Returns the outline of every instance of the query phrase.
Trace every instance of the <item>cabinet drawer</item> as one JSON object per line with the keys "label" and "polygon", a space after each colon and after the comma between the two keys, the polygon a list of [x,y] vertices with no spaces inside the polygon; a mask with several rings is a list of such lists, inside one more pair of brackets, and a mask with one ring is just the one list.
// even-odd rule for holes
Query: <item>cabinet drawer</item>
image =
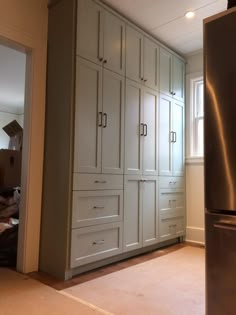
{"label": "cabinet drawer", "polygon": [[160,215],[159,226],[160,236],[160,240],[162,241],[181,236],[185,235],[185,220],[183,215],[172,217],[170,216],[172,215]]}
{"label": "cabinet drawer", "polygon": [[184,212],[185,204],[185,197],[184,190],[180,189],[160,189],[159,194],[159,209],[160,213],[164,213],[169,214]]}
{"label": "cabinet drawer", "polygon": [[71,268],[73,268],[89,263],[103,259],[118,254],[122,253],[122,223],[111,223],[113,224],[108,224],[76,229],[72,229],[71,252]]}
{"label": "cabinet drawer", "polygon": [[184,177],[159,177],[159,187],[162,188],[184,188],[185,184],[184,179]]}
{"label": "cabinet drawer", "polygon": [[79,174],[75,173],[74,175],[73,182],[73,190],[107,190],[105,189],[114,190],[122,190],[123,188],[123,175],[114,175],[94,174]]}
{"label": "cabinet drawer", "polygon": [[99,224],[110,223],[120,221],[123,219],[123,190],[109,190],[107,191],[74,191],[73,194],[72,217],[72,228],[84,227]]}

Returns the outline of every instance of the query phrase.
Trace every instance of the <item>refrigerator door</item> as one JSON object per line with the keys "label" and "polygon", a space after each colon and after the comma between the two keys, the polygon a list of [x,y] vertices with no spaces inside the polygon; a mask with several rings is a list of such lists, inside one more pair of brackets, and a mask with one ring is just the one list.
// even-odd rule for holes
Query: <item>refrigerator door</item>
{"label": "refrigerator door", "polygon": [[205,156],[205,208],[218,210],[222,209],[236,211],[236,39],[236,11],[234,11],[214,20],[205,23],[204,28],[205,95],[205,124],[204,128]]}
{"label": "refrigerator door", "polygon": [[236,245],[236,217],[234,216],[214,214],[206,212],[206,244],[207,248],[206,255],[206,301],[207,299],[206,312],[207,315],[236,315]]}

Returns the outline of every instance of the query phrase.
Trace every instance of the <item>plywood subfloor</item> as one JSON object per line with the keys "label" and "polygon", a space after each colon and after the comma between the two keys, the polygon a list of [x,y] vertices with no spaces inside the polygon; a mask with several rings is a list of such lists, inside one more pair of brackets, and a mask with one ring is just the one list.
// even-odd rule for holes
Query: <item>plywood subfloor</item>
{"label": "plywood subfloor", "polygon": [[116,315],[129,315],[133,314],[138,315],[204,315],[205,311],[204,254],[204,249],[188,246],[164,256],[150,260],[146,262],[82,283],[64,290],[65,293],[79,299],[83,300],[109,312]]}

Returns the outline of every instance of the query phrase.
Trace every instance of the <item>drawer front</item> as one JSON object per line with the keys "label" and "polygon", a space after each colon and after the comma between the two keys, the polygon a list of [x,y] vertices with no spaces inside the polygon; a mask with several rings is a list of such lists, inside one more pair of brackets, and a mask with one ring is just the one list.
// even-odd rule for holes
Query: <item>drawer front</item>
{"label": "drawer front", "polygon": [[174,238],[185,235],[185,219],[183,215],[181,216],[172,217],[168,215],[160,215],[159,225],[160,237],[160,241],[162,241]]}
{"label": "drawer front", "polygon": [[122,252],[122,223],[111,223],[113,224],[108,224],[90,227],[84,228],[74,229],[72,230],[71,251],[71,268],[73,268],[89,263],[103,259],[113,256]]}
{"label": "drawer front", "polygon": [[94,174],[82,174],[74,173],[73,184],[73,190],[107,190],[105,189],[114,190],[122,190],[123,188],[123,175],[114,175]]}
{"label": "drawer front", "polygon": [[73,194],[72,217],[72,228],[84,227],[99,224],[110,223],[115,222],[122,221],[123,217],[123,190],[110,190],[108,191],[74,191]]}
{"label": "drawer front", "polygon": [[184,190],[180,189],[160,189],[159,194],[159,209],[160,213],[171,214],[184,213],[185,205],[185,197]]}
{"label": "drawer front", "polygon": [[179,188],[184,188],[185,184],[185,180],[184,177],[165,177],[161,176],[163,177],[159,177],[159,187],[162,188],[172,188],[170,189]]}

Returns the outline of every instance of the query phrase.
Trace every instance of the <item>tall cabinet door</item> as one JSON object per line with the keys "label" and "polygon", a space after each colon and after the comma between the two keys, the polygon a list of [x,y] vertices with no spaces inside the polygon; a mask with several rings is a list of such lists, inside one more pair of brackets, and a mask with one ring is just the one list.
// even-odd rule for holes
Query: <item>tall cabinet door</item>
{"label": "tall cabinet door", "polygon": [[152,245],[158,242],[158,177],[151,177],[146,178],[146,182],[142,183],[143,214],[142,219],[143,217],[143,246],[147,246]]}
{"label": "tall cabinet door", "polygon": [[140,188],[142,184],[140,181],[141,177],[139,176],[125,176],[124,183],[124,251],[128,251],[137,249],[142,247],[142,194]]}
{"label": "tall cabinet door", "polygon": [[171,96],[172,89],[171,82],[171,72],[172,60],[172,56],[169,52],[162,48],[160,48],[160,92],[165,94]]}
{"label": "tall cabinet door", "polygon": [[143,175],[158,175],[158,93],[151,89],[147,88],[143,88],[143,121],[144,125],[143,148]]}
{"label": "tall cabinet door", "polygon": [[184,102],[185,94],[185,65],[183,61],[175,56],[173,56],[172,59],[172,81],[173,97],[178,100]]}
{"label": "tall cabinet door", "polygon": [[102,173],[119,174],[123,174],[124,146],[124,77],[110,71],[104,69],[103,76],[103,117],[102,140]]}
{"label": "tall cabinet door", "polygon": [[75,131],[74,158],[74,172],[95,173],[101,173],[101,146],[102,100],[102,67],[84,60],[78,57],[77,58],[76,81]]}
{"label": "tall cabinet door", "polygon": [[157,46],[154,42],[149,39],[145,37],[144,40],[144,81],[145,85],[156,90],[159,90],[159,46]]}
{"label": "tall cabinet door", "polygon": [[125,114],[125,174],[142,174],[142,149],[143,141],[141,141],[143,137],[143,125],[141,125],[142,121],[142,87],[141,85],[130,80],[126,80],[126,91]]}
{"label": "tall cabinet door", "polygon": [[171,133],[171,116],[172,98],[162,94],[160,95],[159,114],[159,151],[159,175],[162,176],[171,176],[172,174],[172,139],[173,133]]}
{"label": "tall cabinet door", "polygon": [[138,82],[142,82],[143,74],[143,35],[131,27],[127,25],[126,28],[126,76],[129,78],[134,80]]}
{"label": "tall cabinet door", "polygon": [[103,55],[103,9],[98,5],[91,0],[78,0],[78,4],[77,35],[77,54],[82,57],[96,63],[101,63]]}
{"label": "tall cabinet door", "polygon": [[172,105],[172,129],[174,133],[173,148],[173,176],[183,176],[184,174],[184,104],[173,100]]}
{"label": "tall cabinet door", "polygon": [[125,75],[125,23],[117,17],[110,13],[104,10],[104,63],[104,67],[120,74]]}

